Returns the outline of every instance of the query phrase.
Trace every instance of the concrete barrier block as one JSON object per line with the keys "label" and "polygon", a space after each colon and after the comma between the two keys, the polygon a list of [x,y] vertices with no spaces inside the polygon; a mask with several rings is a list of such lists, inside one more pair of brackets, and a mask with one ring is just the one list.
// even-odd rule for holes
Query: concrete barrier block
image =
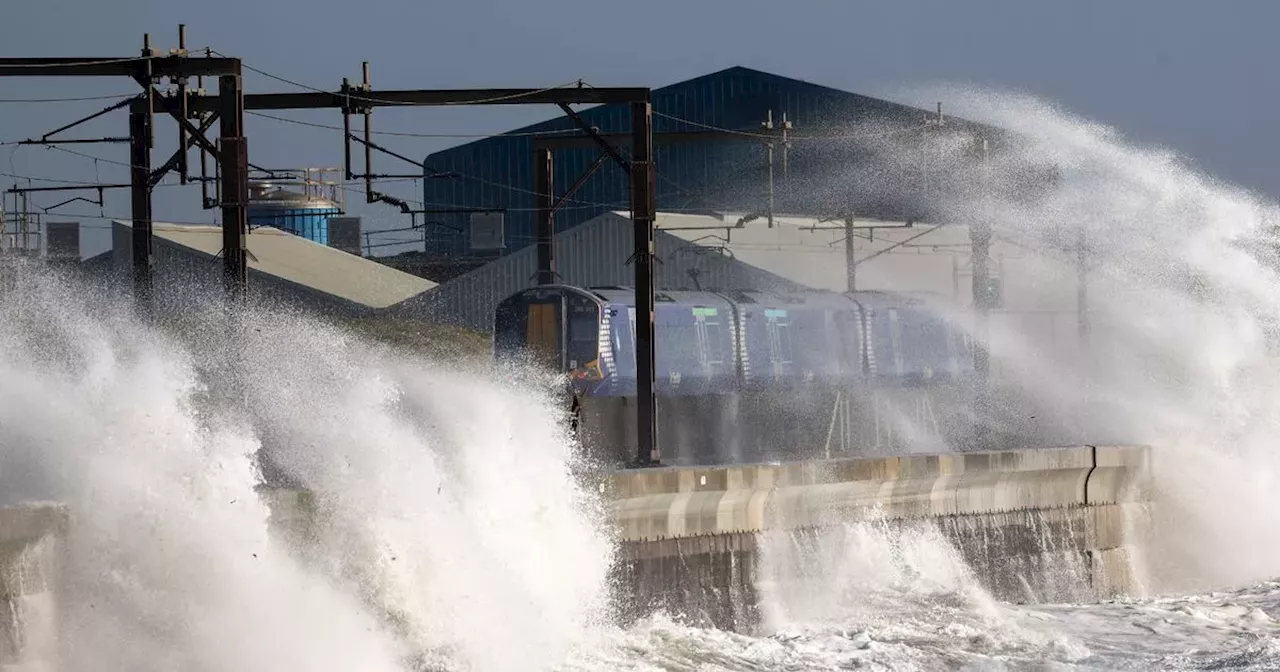
{"label": "concrete barrier block", "polygon": [[0,509],[0,615],[0,666],[8,666],[14,669],[56,669],[58,633],[57,602],[58,577],[64,540],[69,524],[68,507],[54,503],[28,503]]}
{"label": "concrete barrier block", "polygon": [[686,511],[686,529],[689,534],[698,535],[709,535],[732,531],[733,527],[721,527],[719,523],[719,503],[726,496],[727,492],[723,491],[697,493],[691,496]]}
{"label": "concrete barrier block", "polygon": [[1093,470],[1089,478],[1085,495],[1088,504],[1100,504],[1145,501],[1150,499],[1152,485],[1148,473],[1128,466],[1118,466],[1116,467],[1099,467]]}
{"label": "concrete barrier block", "polygon": [[1096,467],[1126,467],[1137,468],[1142,471],[1150,471],[1150,447],[1146,446],[1120,445],[1118,446],[1096,446],[1094,450],[1096,458]]}
{"label": "concrete barrier block", "polygon": [[717,530],[738,531],[744,531],[750,523],[751,501],[756,492],[752,490],[740,489],[733,489],[724,493],[717,503],[716,512],[716,526]]}

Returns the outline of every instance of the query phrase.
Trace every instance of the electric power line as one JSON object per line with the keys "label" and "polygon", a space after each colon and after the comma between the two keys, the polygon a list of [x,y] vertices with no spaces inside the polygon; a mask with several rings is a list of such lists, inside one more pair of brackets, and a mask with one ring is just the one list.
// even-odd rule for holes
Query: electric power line
{"label": "electric power line", "polygon": [[[421,133],[397,131],[385,131],[371,130],[372,135],[394,136],[399,137],[438,138],[480,139],[503,137],[535,137],[576,133],[578,129],[563,129],[558,130],[527,132],[491,133]],[[336,126],[287,118],[255,111],[246,111],[247,114],[285,123],[318,128],[326,130],[345,132],[344,128]]]}
{"label": "electric power line", "polygon": [[[527,91],[517,94],[490,98],[442,103],[441,106],[463,106],[481,104],[496,103],[509,100],[514,100],[576,85],[581,86],[583,81],[579,79],[562,84],[541,89]],[[265,71],[246,64],[242,61],[242,67],[263,76],[300,88],[314,92],[331,94],[336,92],[294,81]],[[402,101],[396,101],[384,100],[352,93],[347,95],[350,100],[361,102],[368,102],[391,106],[399,105],[404,106],[414,106],[415,104]],[[227,56],[211,49],[210,53],[226,58]]]}
{"label": "electric power line", "polygon": [[106,95],[74,97],[52,98],[10,99],[0,99],[0,104],[20,104],[31,103],[36,104],[51,103],[91,101],[128,98],[134,96],[134,94],[124,93]]}

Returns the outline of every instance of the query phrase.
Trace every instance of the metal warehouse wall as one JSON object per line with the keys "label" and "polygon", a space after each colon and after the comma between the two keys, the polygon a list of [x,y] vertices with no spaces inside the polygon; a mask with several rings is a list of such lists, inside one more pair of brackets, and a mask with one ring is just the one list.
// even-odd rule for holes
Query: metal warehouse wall
{"label": "metal warehouse wall", "polygon": [[[535,285],[536,251],[532,246],[468,273],[392,309],[396,313],[418,316],[486,332],[491,331],[497,303],[515,292]],[[633,253],[632,223],[629,219],[610,213],[556,236],[555,244],[556,266],[562,283],[583,286],[633,285],[635,269],[626,263]],[[656,252],[661,262],[654,266],[656,288],[663,290],[736,288],[801,289],[798,285],[763,270],[740,263],[718,252],[659,231],[655,235]]]}
{"label": "metal warehouse wall", "polygon": [[[655,133],[704,130],[699,124],[725,129],[757,131],[771,109],[777,124],[785,111],[797,134],[863,119],[919,123],[925,111],[741,67],[718,72],[653,91]],[[425,180],[424,199],[428,208],[507,208],[505,234],[508,255],[534,242],[536,211],[533,178],[533,137],[511,135],[485,139],[432,154],[424,161],[429,170],[456,173],[456,177]],[[766,201],[767,169],[766,150],[756,140],[744,137],[743,141],[655,144],[657,210],[671,212],[699,210],[762,210]],[[629,209],[627,181],[621,168],[608,161],[556,214],[557,231],[565,230],[611,210]],[[798,141],[790,152],[791,183],[811,185],[810,193],[796,198],[790,212],[807,212],[821,205],[822,195],[833,190],[815,182],[831,179],[832,149]],[[426,249],[429,254],[460,256],[470,255],[468,214],[437,215],[438,226],[429,229]],[[596,148],[554,150],[554,179],[559,194],[599,156]],[[582,111],[581,116],[604,133],[630,133],[630,111],[624,106],[600,106]],[[524,134],[576,130],[571,120],[562,117],[511,132]],[[788,208],[784,198],[775,197],[776,208]],[[776,180],[781,180],[780,153],[776,163]],[[694,122],[687,125],[663,114]]]}

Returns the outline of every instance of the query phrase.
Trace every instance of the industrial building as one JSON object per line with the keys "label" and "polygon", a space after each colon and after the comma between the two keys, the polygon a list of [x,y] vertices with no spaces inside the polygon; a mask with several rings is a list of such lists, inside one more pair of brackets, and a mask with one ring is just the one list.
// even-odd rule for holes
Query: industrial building
{"label": "industrial building", "polygon": [[[882,166],[863,175],[849,172],[868,152],[864,135],[877,130],[885,134],[920,128],[936,113],[742,67],[734,67],[652,91],[657,210],[669,212],[786,212],[832,214],[854,211],[861,215],[889,219],[922,216],[908,191],[922,184],[921,166],[903,165],[890,172]],[[552,177],[556,194],[563,194],[602,154],[591,141],[557,142],[557,136],[582,133],[571,118],[561,117],[431,154],[425,160],[424,200],[427,208],[443,211],[427,217],[426,257],[450,260],[468,271],[487,259],[516,253],[534,242],[536,214],[534,147],[552,148]],[[555,231],[565,231],[603,214],[629,208],[626,176],[615,162],[606,161],[555,211]],[[602,134],[627,134],[630,128],[630,111],[626,106],[604,105],[580,111],[581,118]],[[769,149],[761,132],[766,125],[791,134]],[[994,136],[999,131],[958,119],[947,120],[956,129],[979,129]],[[438,268],[437,280],[448,279],[448,272]]]}
{"label": "industrial building", "polygon": [[[400,303],[436,287],[435,283],[383,265],[349,252],[271,227],[262,226],[252,230],[246,238],[251,293],[337,315],[360,316]],[[180,225],[155,222],[153,226],[154,264],[154,283],[160,292],[158,299],[165,300],[164,290],[174,288],[218,288],[222,277],[222,231],[219,225]],[[85,262],[88,269],[97,268],[110,274],[128,276],[132,263],[132,222],[116,220],[113,224],[112,249]]]}

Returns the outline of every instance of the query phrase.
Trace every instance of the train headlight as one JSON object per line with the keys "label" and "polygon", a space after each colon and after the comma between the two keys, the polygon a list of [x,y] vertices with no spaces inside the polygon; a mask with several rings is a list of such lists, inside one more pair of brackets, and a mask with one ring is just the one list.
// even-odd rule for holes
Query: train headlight
{"label": "train headlight", "polygon": [[598,381],[603,379],[603,374],[598,359],[589,362],[573,372],[573,377],[577,380]]}

